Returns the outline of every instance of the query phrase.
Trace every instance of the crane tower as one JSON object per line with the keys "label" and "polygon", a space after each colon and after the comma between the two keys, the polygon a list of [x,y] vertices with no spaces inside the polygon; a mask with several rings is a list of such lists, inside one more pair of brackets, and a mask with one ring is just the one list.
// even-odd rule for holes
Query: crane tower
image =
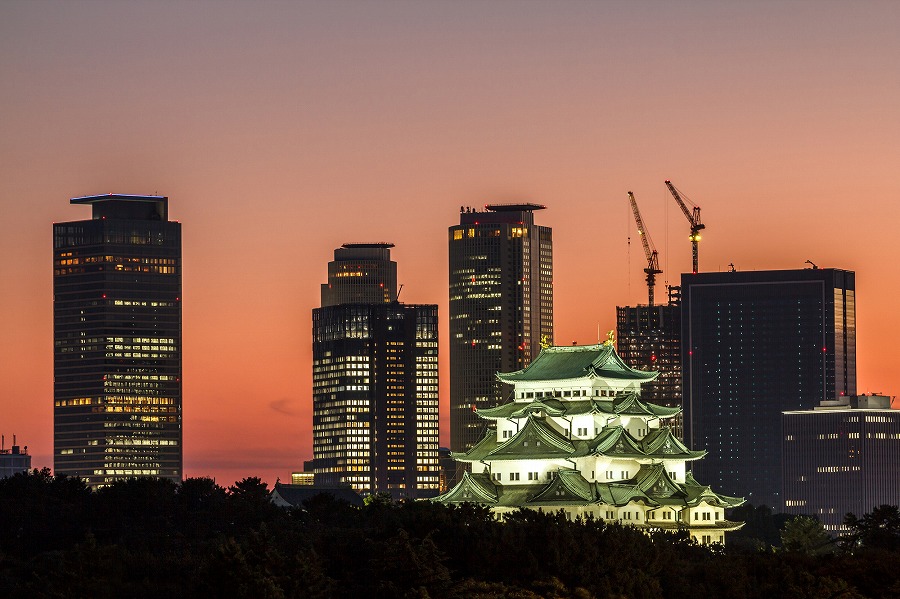
{"label": "crane tower", "polygon": [[[698,244],[701,238],[699,231],[705,228],[701,221],[700,214],[700,207],[695,205],[668,180],[666,180],[665,184],[673,196],[675,200],[685,215],[690,224],[691,233],[689,239],[692,244],[692,273],[698,274]],[[690,210],[686,204],[686,202],[692,206]]]}
{"label": "crane tower", "polygon": [[658,258],[658,253],[653,244],[645,227],[633,193],[629,191],[628,196],[638,231],[648,264],[646,268],[643,269],[646,274],[646,280],[648,288],[648,306],[654,307],[654,296],[655,280],[656,274],[662,273],[659,267]]}

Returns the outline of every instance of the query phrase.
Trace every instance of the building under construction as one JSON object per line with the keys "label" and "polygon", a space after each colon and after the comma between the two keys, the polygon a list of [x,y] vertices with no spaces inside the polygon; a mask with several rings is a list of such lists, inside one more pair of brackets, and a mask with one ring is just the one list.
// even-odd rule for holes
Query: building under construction
{"label": "building under construction", "polygon": [[637,369],[659,371],[660,375],[656,380],[643,385],[641,394],[644,401],[672,407],[682,407],[681,324],[680,288],[669,286],[669,302],[664,305],[617,306],[617,347],[619,355],[628,365]]}

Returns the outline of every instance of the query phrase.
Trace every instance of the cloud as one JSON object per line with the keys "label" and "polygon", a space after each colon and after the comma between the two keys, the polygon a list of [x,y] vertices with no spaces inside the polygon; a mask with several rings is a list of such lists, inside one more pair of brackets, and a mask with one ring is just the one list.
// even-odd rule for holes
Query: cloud
{"label": "cloud", "polygon": [[282,398],[270,402],[269,406],[273,411],[292,417],[298,417],[299,413],[291,406],[296,402],[292,399],[286,398]]}

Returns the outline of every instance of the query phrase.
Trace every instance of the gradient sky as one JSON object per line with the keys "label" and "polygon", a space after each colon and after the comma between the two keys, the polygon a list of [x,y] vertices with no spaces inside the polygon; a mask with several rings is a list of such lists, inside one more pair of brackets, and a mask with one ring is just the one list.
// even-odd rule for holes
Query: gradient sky
{"label": "gradient sky", "polygon": [[859,391],[900,395],[900,371],[897,367],[900,194],[900,2],[525,2],[300,2],[0,1],[0,432],[28,446],[35,466],[52,465],[52,222],[90,218],[89,208],[68,205],[71,197],[112,192],[168,195],[171,218],[183,222],[185,474],[216,477],[224,485],[248,475],[285,480],[311,456],[311,318],[333,249],[349,241],[393,241],[403,301],[440,304],[442,440],[447,443],[447,227],[458,222],[459,206],[526,200],[547,205],[536,219],[554,230],[556,343],[591,343],[615,325],[615,306],[646,301],[642,254],[625,195],[633,190],[662,259],[659,291],[691,268],[687,224],[662,183],[668,177],[701,208],[706,228],[700,250],[700,270],[799,268],[806,262],[857,271]]}

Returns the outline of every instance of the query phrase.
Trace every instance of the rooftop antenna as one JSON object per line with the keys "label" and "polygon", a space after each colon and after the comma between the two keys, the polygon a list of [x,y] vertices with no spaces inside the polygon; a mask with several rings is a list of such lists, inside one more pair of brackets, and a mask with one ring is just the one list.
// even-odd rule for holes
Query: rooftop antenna
{"label": "rooftop antenna", "polygon": [[396,299],[399,303],[400,294],[402,291],[404,285],[402,284],[400,284],[397,294]]}
{"label": "rooftop antenna", "polygon": [[729,265],[728,265],[730,268],[729,272],[736,272],[736,269],[734,264],[733,263],[729,263]]}
{"label": "rooftop antenna", "polygon": [[810,264],[813,270],[819,269],[818,268],[818,266],[810,260],[806,260],[805,263],[806,264]]}

